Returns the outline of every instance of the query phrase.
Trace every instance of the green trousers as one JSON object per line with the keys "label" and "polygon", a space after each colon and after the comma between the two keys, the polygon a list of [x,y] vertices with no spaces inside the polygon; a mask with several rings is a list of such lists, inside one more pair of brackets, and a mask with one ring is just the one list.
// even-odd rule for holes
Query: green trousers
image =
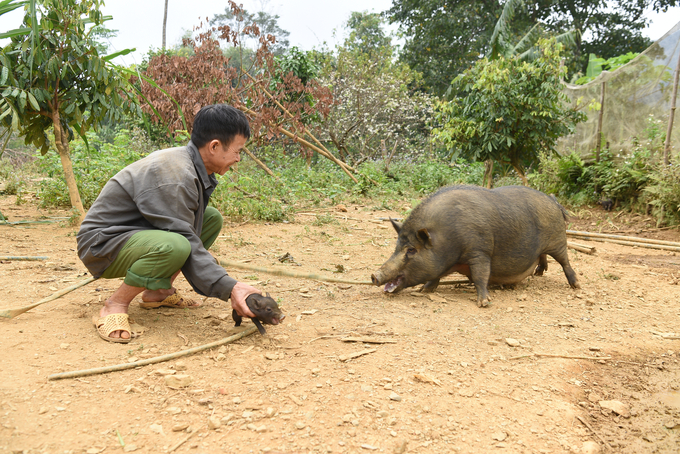
{"label": "green trousers", "polygon": [[[124,277],[124,282],[130,286],[141,287],[151,290],[166,289],[172,288],[170,279],[174,273],[181,269],[191,252],[190,242],[182,235],[176,233],[160,230],[145,230],[136,233],[127,241],[112,264],[103,273],[102,278],[110,279]],[[220,232],[223,224],[223,219],[220,213],[213,207],[207,207],[204,216],[202,231],[200,238],[205,248],[209,249],[216,239]]]}

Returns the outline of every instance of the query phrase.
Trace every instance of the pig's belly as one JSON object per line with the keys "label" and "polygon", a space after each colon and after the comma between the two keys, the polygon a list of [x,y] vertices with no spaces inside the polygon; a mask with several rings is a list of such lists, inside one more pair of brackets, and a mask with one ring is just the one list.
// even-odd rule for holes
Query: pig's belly
{"label": "pig's belly", "polygon": [[505,274],[501,275],[492,273],[489,280],[489,284],[496,285],[516,284],[520,282],[526,278],[534,273],[535,269],[538,264],[539,260],[536,260],[529,268],[522,272],[518,273],[514,273],[510,275]]}
{"label": "pig's belly", "polygon": [[[506,274],[499,275],[498,273],[492,273],[489,279],[489,284],[494,285],[500,285],[515,284],[520,282],[530,275],[532,275],[538,263],[538,259],[526,269],[520,273]],[[471,279],[471,273],[469,265],[465,264],[456,264],[440,277],[440,278],[453,273],[459,273]]]}

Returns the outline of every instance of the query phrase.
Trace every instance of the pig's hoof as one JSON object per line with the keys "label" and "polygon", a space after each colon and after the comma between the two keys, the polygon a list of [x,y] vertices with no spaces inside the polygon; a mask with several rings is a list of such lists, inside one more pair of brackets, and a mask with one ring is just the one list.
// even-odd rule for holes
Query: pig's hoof
{"label": "pig's hoof", "polygon": [[477,302],[478,307],[488,307],[491,303],[490,299],[486,298],[485,299],[479,300]]}

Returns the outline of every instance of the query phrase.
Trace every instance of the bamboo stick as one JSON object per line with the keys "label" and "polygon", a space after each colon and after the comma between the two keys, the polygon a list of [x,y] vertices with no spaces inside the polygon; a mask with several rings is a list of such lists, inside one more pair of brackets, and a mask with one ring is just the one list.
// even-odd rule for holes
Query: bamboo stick
{"label": "bamboo stick", "polygon": [[[234,268],[252,271],[262,272],[270,274],[297,278],[317,280],[327,282],[341,283],[361,285],[375,285],[370,281],[358,281],[338,278],[310,273],[300,273],[283,269],[275,269],[271,268],[245,264],[245,263],[229,261],[230,260],[219,259],[218,261],[220,265],[226,268]],[[438,284],[440,285],[450,285],[471,283],[468,279],[461,280],[443,281]]]}
{"label": "bamboo stick", "polygon": [[246,147],[244,145],[243,149],[249,157],[255,161],[259,167],[263,169],[266,173],[275,178],[277,178],[271,170],[261,161]]}
{"label": "bamboo stick", "polygon": [[605,96],[605,92],[606,82],[601,82],[601,92],[600,103],[601,105],[598,117],[597,135],[596,156],[596,162],[600,162],[600,157],[602,138],[602,128],[604,109]]}
{"label": "bamboo stick", "polygon": [[652,249],[665,250],[677,252],[680,252],[680,247],[670,246],[666,245],[645,243],[629,241],[618,240],[607,238],[595,238],[579,237],[579,238],[592,241],[606,242],[616,244],[624,245],[633,247],[634,246]]}
{"label": "bamboo stick", "polygon": [[[278,131],[307,147],[330,159],[336,163],[340,161],[332,155],[326,155],[324,151],[300,137],[286,130],[281,127],[277,127]],[[358,183],[358,181],[349,171],[345,166],[339,165],[342,170],[356,183]]]}
{"label": "bamboo stick", "polygon": [[0,260],[26,261],[36,261],[45,260],[49,258],[50,257],[42,256],[0,256]]}
{"label": "bamboo stick", "polygon": [[567,242],[567,247],[578,251],[581,252],[592,255],[596,252],[596,248],[583,245],[582,245],[568,241]]}
{"label": "bamboo stick", "polygon": [[0,310],[0,317],[11,319],[31,309],[40,305],[57,299],[76,289],[95,281],[98,278],[90,277],[62,290],[56,292],[48,297],[41,300],[33,304],[19,308]]}
{"label": "bamboo stick", "polygon": [[633,242],[664,245],[676,247],[680,247],[680,243],[668,241],[651,239],[636,237],[615,235],[599,233],[581,231],[577,231],[567,230],[566,232],[568,236],[575,236],[587,238],[607,238],[622,241],[629,241]]}
{"label": "bamboo stick", "polygon": [[125,370],[156,363],[163,362],[192,354],[233,342],[254,333],[258,331],[256,326],[253,326],[239,333],[223,339],[207,344],[189,349],[169,354],[134,362],[83,370],[53,374],[48,376],[48,380],[55,380],[93,375],[117,371]]}

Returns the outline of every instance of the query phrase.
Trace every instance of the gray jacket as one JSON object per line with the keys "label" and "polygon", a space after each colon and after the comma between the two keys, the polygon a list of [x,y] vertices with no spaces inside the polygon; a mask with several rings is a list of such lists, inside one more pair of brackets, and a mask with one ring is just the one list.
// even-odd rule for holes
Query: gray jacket
{"label": "gray jacket", "polygon": [[208,175],[202,159],[195,145],[190,142],[187,146],[156,151],[125,168],[109,180],[88,212],[77,235],[78,253],[79,257],[94,277],[100,277],[117,256],[124,245],[133,234],[142,230],[155,229],[178,233],[186,237],[191,245],[191,253],[181,270],[195,291],[203,295],[227,300],[237,281],[229,276],[204,247],[200,239],[204,214],[210,197],[218,183],[214,174]]}

